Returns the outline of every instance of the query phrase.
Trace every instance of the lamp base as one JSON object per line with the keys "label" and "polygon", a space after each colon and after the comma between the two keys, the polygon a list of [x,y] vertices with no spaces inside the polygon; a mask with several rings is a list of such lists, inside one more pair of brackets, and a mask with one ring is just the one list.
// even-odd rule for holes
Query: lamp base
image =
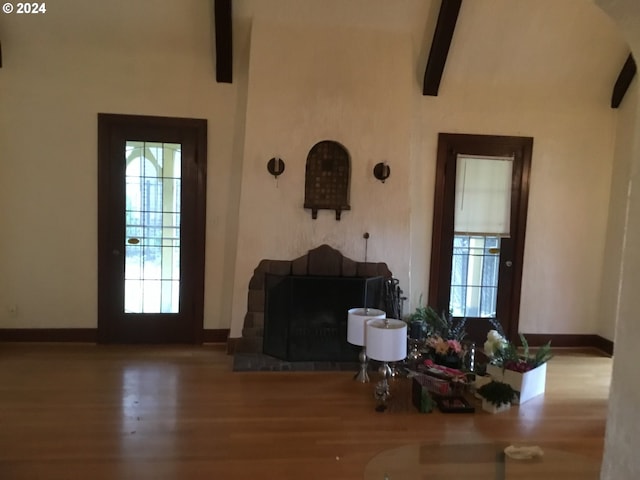
{"label": "lamp base", "polygon": [[360,370],[354,375],[354,380],[363,383],[368,383],[370,380],[368,374],[368,365],[366,353],[366,347],[363,347],[359,354]]}
{"label": "lamp base", "polygon": [[410,351],[407,356],[407,361],[411,364],[417,364],[421,360],[422,356],[420,349],[424,342],[420,340],[410,338],[408,342],[410,347]]}
{"label": "lamp base", "polygon": [[378,405],[376,408],[377,411],[384,411],[387,407],[387,403],[390,396],[390,392],[388,379],[391,377],[392,371],[387,362],[383,362],[379,368],[379,372],[382,378],[376,385],[374,392],[374,398],[378,401]]}

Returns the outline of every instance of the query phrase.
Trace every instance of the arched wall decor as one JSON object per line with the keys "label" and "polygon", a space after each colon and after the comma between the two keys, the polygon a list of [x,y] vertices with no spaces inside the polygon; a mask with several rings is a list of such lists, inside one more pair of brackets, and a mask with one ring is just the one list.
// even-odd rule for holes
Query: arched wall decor
{"label": "arched wall decor", "polygon": [[318,209],[324,209],[335,210],[336,220],[340,220],[342,210],[350,210],[349,200],[350,178],[350,157],[346,148],[336,141],[326,140],[314,145],[309,152],[306,163],[305,184],[305,195],[304,208],[312,209],[312,218],[316,220]]}

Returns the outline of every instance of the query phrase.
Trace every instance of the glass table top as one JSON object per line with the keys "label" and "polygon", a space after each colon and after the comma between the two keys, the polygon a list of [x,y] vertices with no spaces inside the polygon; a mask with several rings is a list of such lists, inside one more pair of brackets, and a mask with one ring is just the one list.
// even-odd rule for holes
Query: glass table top
{"label": "glass table top", "polygon": [[514,459],[503,453],[508,444],[488,443],[470,443],[468,444],[412,444],[383,451],[374,457],[365,468],[364,480],[420,480],[424,479],[489,480],[504,480],[523,479],[540,480],[541,478],[571,480],[599,480],[600,461],[592,458],[540,445],[543,455],[530,459]]}

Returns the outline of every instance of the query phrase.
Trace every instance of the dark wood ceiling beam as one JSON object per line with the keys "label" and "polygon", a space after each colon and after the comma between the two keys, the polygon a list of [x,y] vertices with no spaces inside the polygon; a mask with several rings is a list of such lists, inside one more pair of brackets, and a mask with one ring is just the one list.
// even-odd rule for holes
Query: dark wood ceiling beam
{"label": "dark wood ceiling beam", "polygon": [[611,108],[618,108],[622,101],[636,73],[637,69],[636,64],[631,53],[629,55],[617,79],[613,89],[611,104]]}
{"label": "dark wood ceiling beam", "polygon": [[216,81],[220,83],[232,83],[233,48],[232,35],[232,0],[214,0],[215,34],[216,64]]}
{"label": "dark wood ceiling beam", "polygon": [[437,96],[440,84],[454,32],[462,0],[442,0],[437,22],[434,33],[428,60],[425,71],[423,87],[423,95]]}

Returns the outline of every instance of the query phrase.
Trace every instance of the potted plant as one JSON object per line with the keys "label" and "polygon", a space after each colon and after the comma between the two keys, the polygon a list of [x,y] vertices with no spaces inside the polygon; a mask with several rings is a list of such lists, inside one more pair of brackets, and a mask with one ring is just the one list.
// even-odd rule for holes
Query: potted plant
{"label": "potted plant", "polygon": [[490,330],[484,345],[484,351],[491,361],[487,366],[487,373],[495,379],[509,384],[518,394],[518,398],[515,403],[521,404],[538,395],[544,393],[546,381],[546,363],[553,357],[549,341],[534,353],[531,352],[527,341],[523,334],[519,334],[523,350],[521,354],[517,347],[511,342],[506,339],[502,333],[496,330]]}
{"label": "potted plant", "polygon": [[491,413],[498,413],[509,409],[517,394],[513,388],[508,384],[500,381],[493,380],[481,386],[477,391],[482,398],[482,408]]}
{"label": "potted plant", "polygon": [[406,318],[406,322],[408,323],[408,329],[410,338],[417,340],[424,340],[427,334],[429,312],[428,311],[429,307],[422,305],[422,297],[421,295],[418,307],[416,307],[415,311]]}

